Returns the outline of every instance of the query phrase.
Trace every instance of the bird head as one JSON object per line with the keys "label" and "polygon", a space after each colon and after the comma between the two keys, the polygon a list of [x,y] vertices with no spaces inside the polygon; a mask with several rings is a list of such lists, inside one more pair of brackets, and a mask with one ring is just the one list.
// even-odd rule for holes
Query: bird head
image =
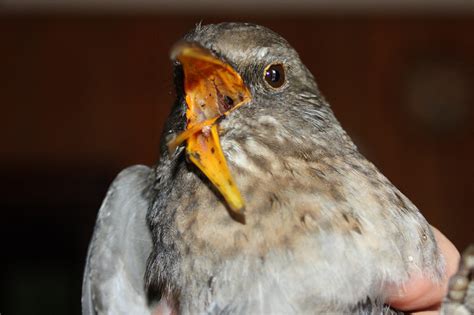
{"label": "bird head", "polygon": [[[229,168],[228,161],[238,162],[240,153],[253,146],[250,150],[263,150],[263,146],[271,149],[276,156],[281,155],[282,148],[286,151],[301,151],[313,130],[323,128],[332,114],[328,106],[320,95],[312,75],[300,60],[298,55],[285,39],[268,29],[258,25],[237,23],[224,23],[214,25],[198,26],[172,48],[171,57],[175,64],[176,81],[178,98],[176,124],[182,126],[182,130],[173,130],[172,137],[167,138],[168,152],[173,153],[177,147],[185,142],[187,158],[199,168],[223,197],[231,210],[241,216],[245,206],[245,202]],[[222,137],[242,140],[235,142],[222,144]]]}

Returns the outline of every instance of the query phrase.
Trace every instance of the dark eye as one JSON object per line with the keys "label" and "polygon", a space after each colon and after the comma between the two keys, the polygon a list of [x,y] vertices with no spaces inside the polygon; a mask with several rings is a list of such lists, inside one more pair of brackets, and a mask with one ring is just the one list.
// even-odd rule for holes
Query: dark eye
{"label": "dark eye", "polygon": [[282,86],[285,82],[285,75],[284,68],[282,64],[270,64],[272,65],[267,66],[265,70],[264,75],[265,80],[270,86],[274,88],[278,88]]}

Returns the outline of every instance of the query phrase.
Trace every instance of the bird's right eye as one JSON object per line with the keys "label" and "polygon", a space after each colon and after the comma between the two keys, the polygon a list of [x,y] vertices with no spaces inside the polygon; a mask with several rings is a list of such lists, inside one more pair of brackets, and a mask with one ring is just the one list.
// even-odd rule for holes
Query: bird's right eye
{"label": "bird's right eye", "polygon": [[265,68],[264,74],[264,78],[268,85],[269,85],[273,88],[280,88],[285,82],[285,70],[282,64],[271,64]]}

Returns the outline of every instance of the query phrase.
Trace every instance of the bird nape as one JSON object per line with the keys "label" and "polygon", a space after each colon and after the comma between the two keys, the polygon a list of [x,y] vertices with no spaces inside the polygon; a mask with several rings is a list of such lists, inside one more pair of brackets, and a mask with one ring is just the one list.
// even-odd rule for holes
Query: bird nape
{"label": "bird nape", "polygon": [[[362,156],[340,125],[320,92],[311,74],[285,39],[265,27],[244,23],[224,23],[213,25],[198,25],[173,48],[171,56],[174,61],[177,99],[165,127],[161,145],[161,158],[155,167],[135,166],[124,170],[112,184],[100,210],[89,250],[84,278],[82,303],[84,314],[202,314],[294,314],[337,313],[377,314],[398,313],[387,304],[388,288],[405,283],[410,277],[423,276],[439,283],[444,275],[444,261],[440,254],[431,228],[415,206],[368,161]],[[447,299],[447,304],[472,311],[474,299],[474,285],[466,298],[467,285],[456,288],[462,299]],[[461,277],[468,278],[474,267],[468,258]]]}

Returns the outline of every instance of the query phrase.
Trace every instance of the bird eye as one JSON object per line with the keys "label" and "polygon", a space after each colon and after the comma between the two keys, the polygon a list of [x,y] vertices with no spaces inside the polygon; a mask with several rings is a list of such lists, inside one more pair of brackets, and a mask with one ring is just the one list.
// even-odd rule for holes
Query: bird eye
{"label": "bird eye", "polygon": [[276,88],[280,88],[285,82],[285,73],[284,68],[282,64],[271,64],[265,68],[264,77],[265,80],[271,87]]}

